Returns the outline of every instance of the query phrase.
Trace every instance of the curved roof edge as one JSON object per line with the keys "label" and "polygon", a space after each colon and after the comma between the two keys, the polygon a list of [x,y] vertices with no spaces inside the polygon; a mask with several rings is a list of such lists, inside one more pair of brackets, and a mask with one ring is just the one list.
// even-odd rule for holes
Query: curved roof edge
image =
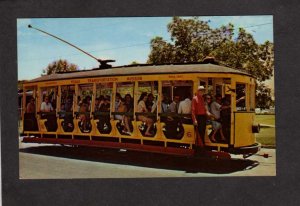
{"label": "curved roof edge", "polygon": [[45,75],[31,80],[26,83],[58,80],[78,78],[98,77],[109,76],[116,76],[139,75],[161,74],[174,73],[227,73],[245,75],[253,77],[253,76],[246,72],[245,72],[227,67],[213,64],[173,64],[175,65],[169,64],[171,65],[147,65],[139,66],[141,65],[136,65],[129,67],[128,65],[124,66],[115,67],[108,69],[98,69],[79,71],[75,72],[59,73],[49,75]]}

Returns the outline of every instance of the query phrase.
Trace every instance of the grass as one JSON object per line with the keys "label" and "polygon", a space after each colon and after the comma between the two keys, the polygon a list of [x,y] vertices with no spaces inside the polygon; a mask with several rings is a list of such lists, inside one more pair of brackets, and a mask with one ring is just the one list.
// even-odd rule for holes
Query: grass
{"label": "grass", "polygon": [[[260,133],[256,134],[256,138],[257,142],[260,142],[263,146],[267,146],[274,147],[276,146],[275,127],[264,127],[262,129],[261,127]],[[257,123],[269,125],[273,125],[275,126],[275,115],[256,115],[255,120]]]}

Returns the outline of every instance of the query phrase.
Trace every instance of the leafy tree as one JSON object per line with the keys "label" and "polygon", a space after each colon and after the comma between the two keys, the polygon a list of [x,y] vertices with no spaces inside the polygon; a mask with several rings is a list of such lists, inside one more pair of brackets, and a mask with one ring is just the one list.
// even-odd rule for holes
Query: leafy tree
{"label": "leafy tree", "polygon": [[54,61],[47,66],[43,71],[43,74],[48,75],[53,74],[58,72],[62,72],[73,71],[78,70],[78,66],[74,64],[70,63],[66,60],[58,59],[60,60]]}
{"label": "leafy tree", "polygon": [[130,65],[133,65],[140,64],[140,63],[136,61],[132,61]]}
{"label": "leafy tree", "polygon": [[267,87],[264,83],[260,83],[257,85],[256,102],[256,106],[261,109],[268,109],[272,106],[274,106],[274,102],[271,97],[271,89]]}
{"label": "leafy tree", "polygon": [[174,17],[171,23],[168,24],[168,30],[171,36],[171,42],[167,42],[161,37],[156,37],[152,39],[150,43],[151,51],[147,62],[154,64],[174,63],[195,62],[200,62],[207,56],[214,56],[217,60],[223,64],[236,69],[246,71],[256,77],[258,81],[264,81],[270,78],[272,75],[274,64],[274,57],[273,44],[268,41],[261,45],[256,43],[252,35],[248,33],[242,28],[240,28],[237,38],[233,40],[234,25],[232,24],[224,25],[219,28],[213,29],[208,25],[208,22],[199,20],[201,19],[195,17],[191,19],[183,19],[178,17]]}
{"label": "leafy tree", "polygon": [[274,44],[268,41],[262,44],[258,44],[250,33],[247,33],[245,29],[241,28],[240,27],[236,38],[233,38],[234,34],[234,25],[230,23],[214,29],[209,26],[207,21],[203,21],[196,17],[189,19],[185,19],[178,17],[174,17],[167,27],[171,37],[169,42],[160,37],[153,38],[150,43],[151,50],[148,59],[147,63],[157,64],[195,62],[201,62],[208,56],[213,56],[219,63],[229,67],[248,72],[254,76],[258,81],[257,94],[257,106],[268,108],[272,103],[271,94],[271,90],[260,83],[271,78],[274,68]]}

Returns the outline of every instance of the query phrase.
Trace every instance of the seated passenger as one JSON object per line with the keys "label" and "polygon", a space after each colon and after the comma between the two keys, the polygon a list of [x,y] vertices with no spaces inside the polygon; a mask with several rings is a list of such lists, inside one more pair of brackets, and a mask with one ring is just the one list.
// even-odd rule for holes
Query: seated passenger
{"label": "seated passenger", "polygon": [[65,116],[65,112],[66,112],[65,108],[65,104],[63,103],[62,102],[60,111],[61,113],[59,115],[60,118],[64,118]]}
{"label": "seated passenger", "polygon": [[44,100],[41,105],[41,109],[40,107],[41,112],[42,112],[46,113],[44,112],[49,112],[53,111],[53,109],[52,105],[49,101],[49,97],[47,96],[45,96]]}
{"label": "seated passenger", "polygon": [[162,107],[161,110],[162,108],[162,113],[166,113],[170,112],[169,106],[169,102],[167,97],[164,95],[163,94],[161,99],[162,105],[161,103]]}
{"label": "seated passenger", "polygon": [[105,96],[103,100],[103,102],[100,106],[99,111],[104,112],[110,112],[110,100],[109,96]]}
{"label": "seated passenger", "polygon": [[41,107],[41,109],[40,109],[42,113],[41,116],[45,119],[46,117],[47,121],[46,120],[45,125],[47,129],[47,131],[56,131],[57,129],[57,125],[56,116],[55,114],[51,114],[49,115],[44,113],[48,113],[53,111],[53,108],[50,102],[49,103],[49,98],[47,95],[44,99],[44,102],[42,102]]}
{"label": "seated passenger", "polygon": [[147,98],[146,105],[148,111],[152,113],[154,113],[156,110],[156,105],[157,105],[155,101],[154,102],[154,97],[152,93],[149,93]]}
{"label": "seated passenger", "polygon": [[125,124],[127,121],[128,127],[128,132],[132,132],[133,131],[133,127],[132,123],[133,117],[134,106],[133,99],[130,94],[126,94],[125,96],[125,100],[126,112],[128,114],[123,115],[125,116],[125,121],[126,119]]}
{"label": "seated passenger", "polygon": [[[185,96],[185,99],[179,103],[178,114],[191,114],[192,110],[192,103],[190,99],[190,95],[188,92]],[[188,116],[184,116],[182,119],[182,122],[186,124],[192,124],[192,118]]]}
{"label": "seated passenger", "polygon": [[[118,115],[114,116],[117,117],[115,118],[121,121],[121,126],[124,126],[124,130],[123,128],[122,133],[128,134],[128,135],[132,134],[129,132],[131,131],[129,125],[129,120],[130,118],[124,114],[122,115]],[[117,113],[118,112],[125,113],[127,112],[127,108],[125,104],[125,99],[121,98],[120,101],[120,103],[118,109]]]}
{"label": "seated passenger", "polygon": [[[73,108],[73,96],[68,96],[68,97],[65,104],[64,109],[65,107],[64,111],[67,113],[63,114],[64,121],[62,123],[63,130],[66,132],[72,132],[74,128],[73,117],[73,112],[72,114]],[[63,112],[63,109],[61,109],[61,112]]]}
{"label": "seated passenger", "polygon": [[180,97],[178,96],[174,96],[173,101],[170,105],[169,107],[170,111],[170,112],[174,113],[178,113],[178,110],[180,101]]}
{"label": "seated passenger", "polygon": [[86,96],[85,100],[86,98],[86,102],[88,106],[88,111],[91,111],[91,97],[90,96]]}
{"label": "seated passenger", "polygon": [[208,118],[207,122],[208,120],[209,124],[212,118],[213,120],[214,116],[210,111],[211,111],[210,106],[211,108],[212,98],[210,94],[205,94],[204,97],[204,101],[206,110],[206,114]]}
{"label": "seated passenger", "polygon": [[33,97],[31,97],[29,101],[29,102],[26,107],[26,111],[24,115],[24,130],[32,131],[36,131],[38,130],[38,126],[37,121],[35,114],[35,101]]}
{"label": "seated passenger", "polygon": [[115,100],[115,111],[118,111],[118,108],[122,98],[120,94],[121,93],[116,93]]}
{"label": "seated passenger", "polygon": [[133,100],[130,94],[126,94],[125,97],[125,103],[127,110],[126,112],[128,113],[131,112],[132,113],[134,108],[133,101]]}
{"label": "seated passenger", "polygon": [[68,112],[72,112],[73,110],[73,97],[72,96],[68,96],[67,100],[65,104],[65,111]]}
{"label": "seated passenger", "polygon": [[95,104],[94,111],[95,112],[99,111],[100,107],[100,99],[98,96],[95,100]]}
{"label": "seated passenger", "polygon": [[[147,127],[145,134],[145,136],[154,136],[152,135],[154,134],[150,133],[150,130],[153,125],[153,119],[150,118],[145,115],[138,115],[137,118],[139,120],[146,123]],[[140,113],[147,113],[148,111],[146,107],[147,95],[147,93],[145,92],[143,93],[142,93],[139,99],[138,104],[137,112]]]}
{"label": "seated passenger", "polygon": [[35,101],[33,97],[31,97],[28,104],[27,105],[26,109],[26,113],[35,113]]}
{"label": "seated passenger", "polygon": [[99,109],[100,112],[103,112],[107,114],[101,114],[99,117],[99,119],[98,128],[101,133],[106,133],[106,134],[110,133],[111,129],[110,118],[110,97],[105,95],[104,100]]}
{"label": "seated passenger", "polygon": [[88,110],[88,106],[87,101],[88,100],[84,99],[83,100],[80,107],[79,111],[80,115],[79,113],[80,124],[81,123],[80,125],[83,131],[84,132],[88,132],[88,127],[89,115],[87,114]]}
{"label": "seated passenger", "polygon": [[[127,108],[125,104],[125,99],[121,98],[119,101],[121,102],[118,103],[118,107],[116,108],[116,112],[118,112],[125,113],[127,110]],[[119,120],[123,122],[123,119],[124,115],[118,114],[119,115],[115,115],[115,119]]]}

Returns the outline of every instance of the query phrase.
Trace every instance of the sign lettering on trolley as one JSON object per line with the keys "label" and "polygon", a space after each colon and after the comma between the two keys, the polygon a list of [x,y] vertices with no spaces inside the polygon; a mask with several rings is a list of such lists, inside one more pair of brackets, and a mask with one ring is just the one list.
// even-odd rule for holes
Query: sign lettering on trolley
{"label": "sign lettering on trolley", "polygon": [[116,77],[104,77],[106,78],[92,79],[88,79],[88,82],[91,83],[106,82],[113,82],[118,81],[118,78]]}
{"label": "sign lettering on trolley", "polygon": [[168,78],[173,79],[182,79],[183,77],[183,75],[169,75]]}
{"label": "sign lettering on trolley", "polygon": [[138,77],[127,77],[127,80],[130,81],[135,81],[142,80],[142,77],[140,76],[136,76]]}
{"label": "sign lettering on trolley", "polygon": [[75,84],[80,83],[80,80],[70,80],[72,81],[70,82]]}
{"label": "sign lettering on trolley", "polygon": [[57,85],[57,84],[56,80],[55,82],[46,82],[45,85]]}

